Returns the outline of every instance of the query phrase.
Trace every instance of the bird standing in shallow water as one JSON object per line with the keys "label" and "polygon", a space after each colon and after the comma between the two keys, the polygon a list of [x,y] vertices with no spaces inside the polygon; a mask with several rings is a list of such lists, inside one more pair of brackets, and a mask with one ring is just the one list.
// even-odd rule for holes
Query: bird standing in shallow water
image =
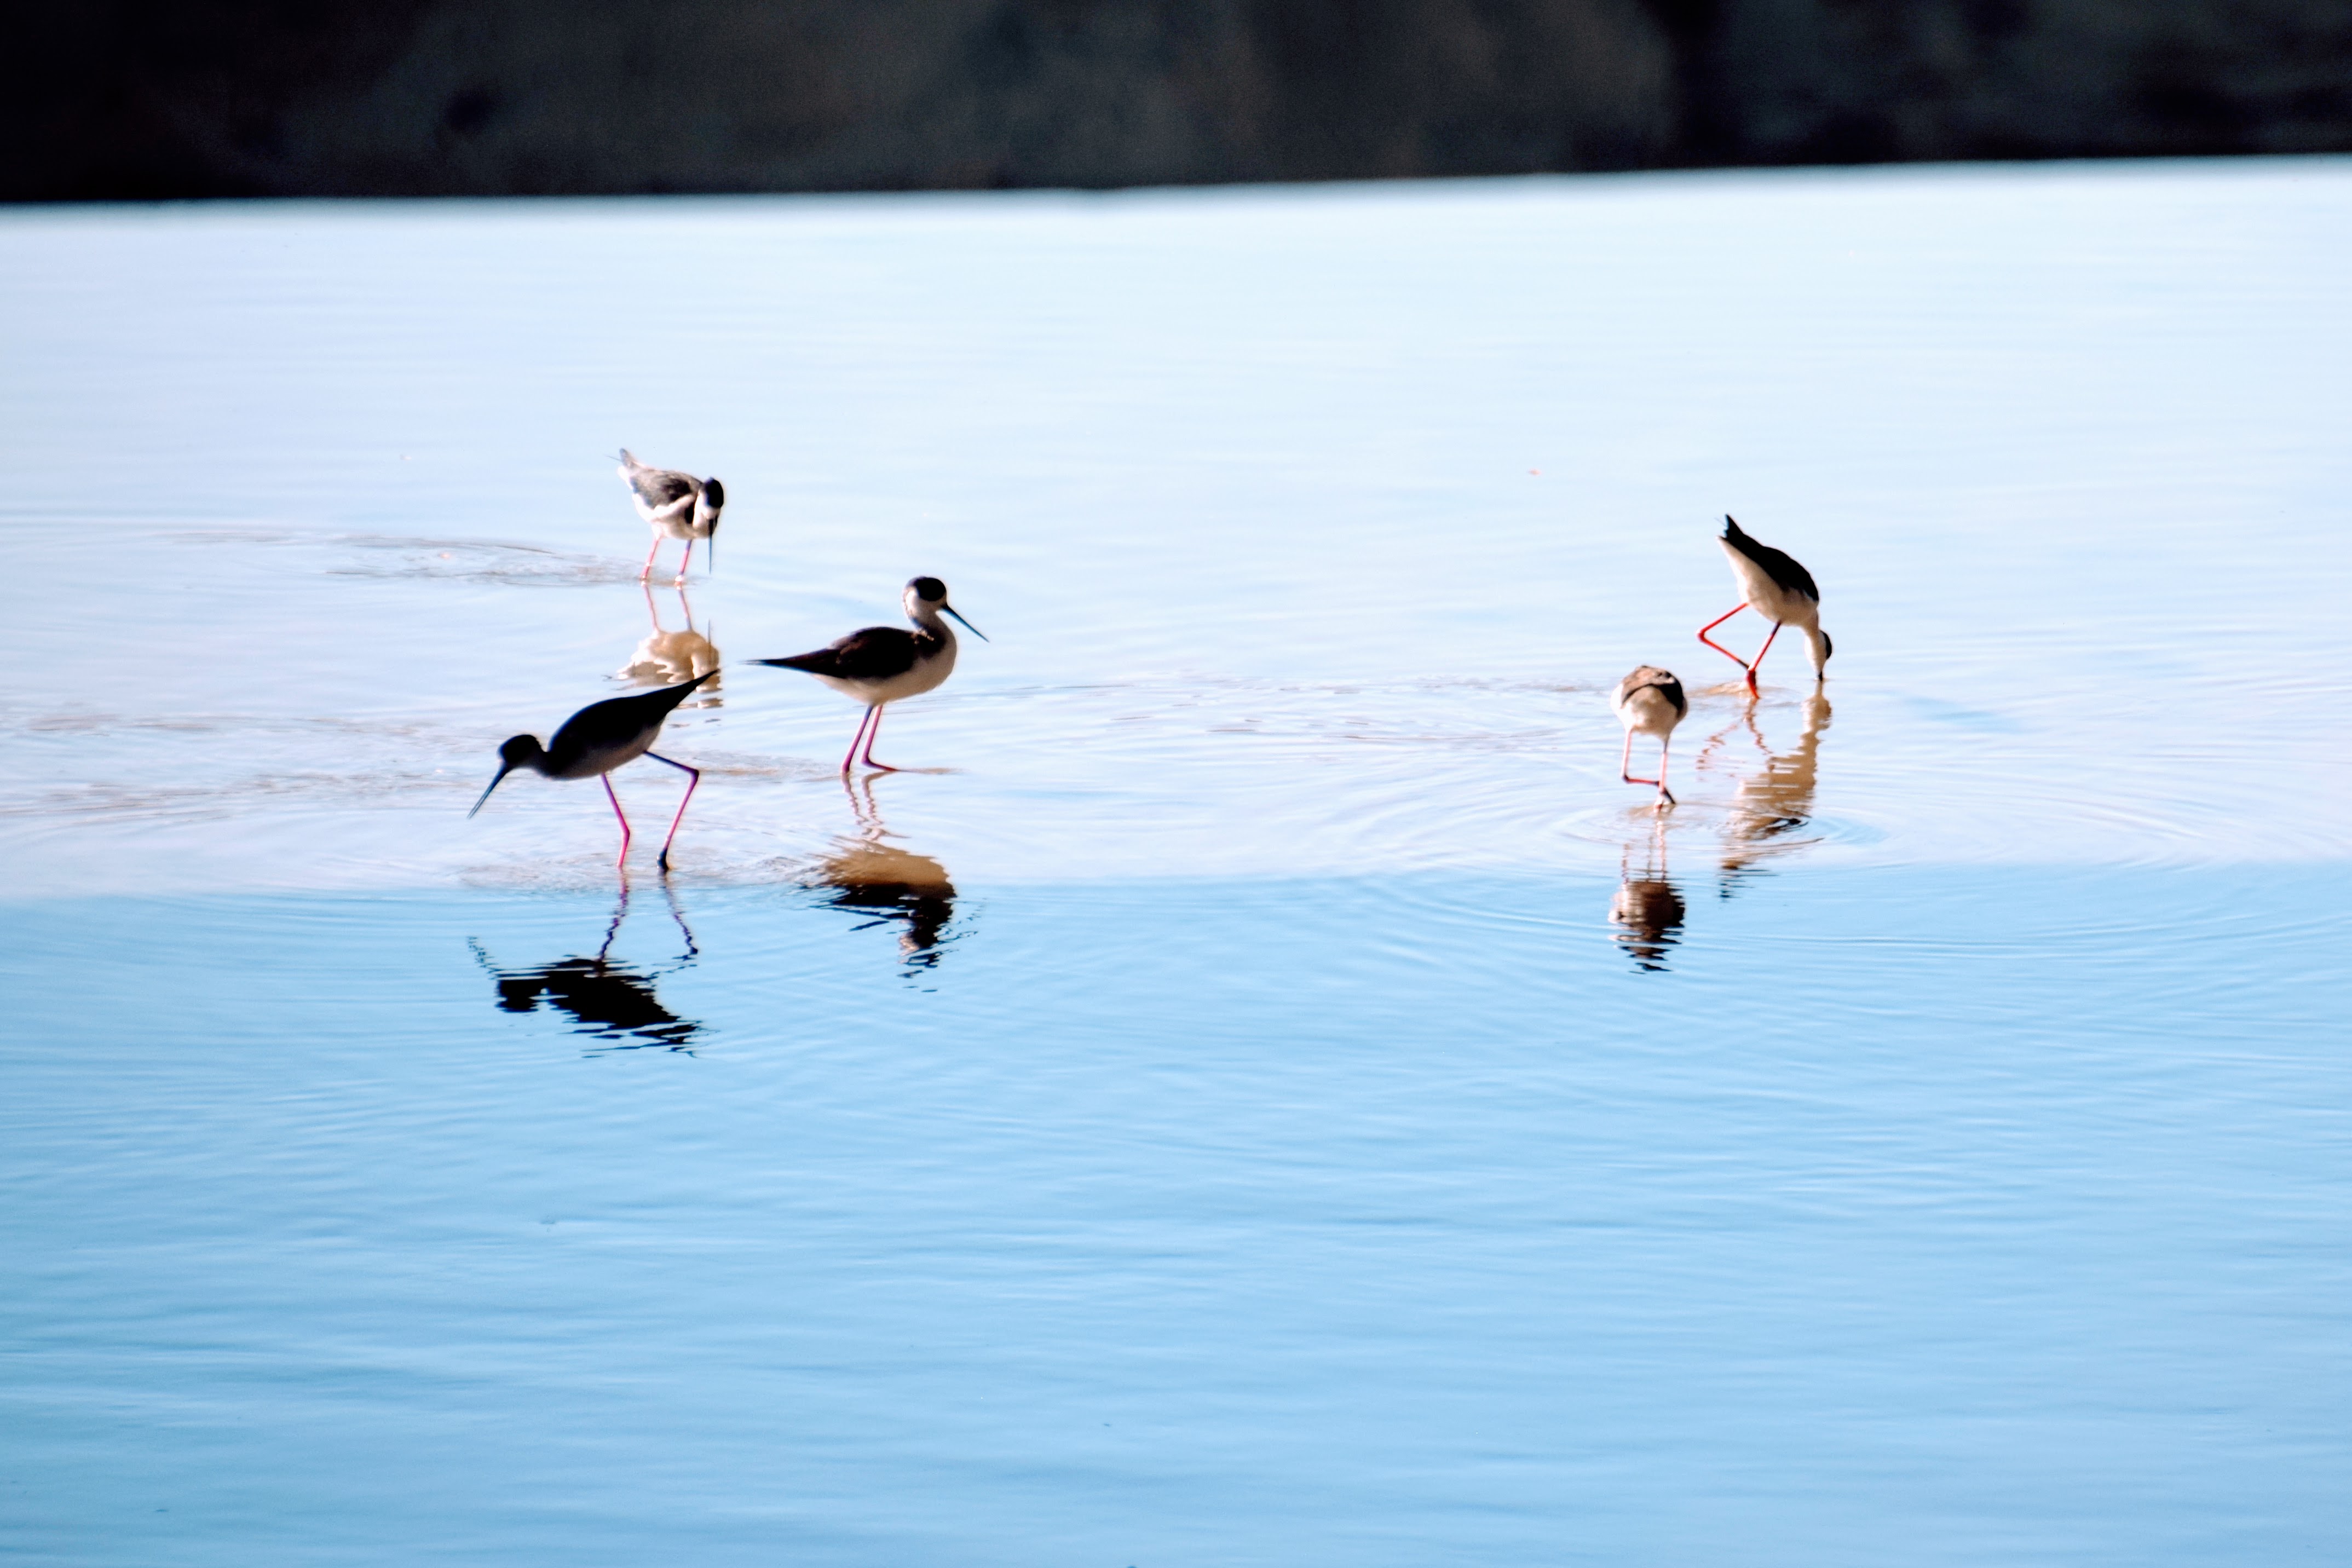
{"label": "bird standing in shallow water", "polygon": [[621,451],[619,474],[631,489],[637,510],[654,531],[653,543],[640,575],[641,582],[648,579],[661,542],[667,538],[683,540],[687,546],[674,584],[684,584],[695,540],[711,541],[708,558],[715,562],[715,532],[725,501],[724,488],[717,478],[699,479],[680,471],[659,469],[645,464],[625,448]]}
{"label": "bird standing in shallow water", "polygon": [[908,582],[901,599],[916,630],[880,626],[863,628],[814,652],[752,662],[808,672],[833,689],[867,704],[867,710],[840,770],[848,774],[859,759],[859,742],[864,742],[863,763],[880,772],[899,771],[872,758],[871,752],[884,707],[889,702],[931,691],[949,679],[957,657],[957,638],[941,616],[950,616],[987,640],[948,603],[948,587],[936,577],[919,576]]}
{"label": "bird standing in shallow water", "polygon": [[[1757,670],[1782,625],[1797,625],[1808,637],[1817,683],[1825,678],[1825,666],[1832,654],[1831,638],[1819,627],[1820,592],[1811,574],[1789,554],[1754,540],[1727,513],[1725,530],[1719,540],[1743,594],[1742,603],[1698,631],[1698,639],[1743,666],[1750,696],[1758,694]],[[1745,660],[1711,639],[1707,634],[1744,608],[1752,608],[1775,624],[1754,661]]]}
{"label": "bird standing in shallow water", "polygon": [[526,768],[559,781],[601,776],[623,831],[618,864],[624,870],[633,834],[610,782],[610,773],[643,754],[689,774],[689,782],[656,863],[667,873],[670,846],[699,779],[699,770],[649,751],[669,715],[690,693],[714,675],[715,670],[681,684],[654,691],[597,702],[577,711],[558,729],[544,748],[533,735],[515,735],[499,746],[500,768],[467,816],[476,815],[509,772]]}
{"label": "bird standing in shallow water", "polygon": [[[1676,804],[1665,783],[1671,733],[1687,712],[1687,701],[1682,685],[1673,674],[1657,667],[1642,666],[1622,679],[1612,695],[1612,705],[1625,731],[1624,747],[1621,754],[1621,777],[1624,783],[1655,784],[1658,793],[1657,810]],[[1656,736],[1661,742],[1661,757],[1656,779],[1643,781],[1630,774],[1630,744],[1636,732]]]}

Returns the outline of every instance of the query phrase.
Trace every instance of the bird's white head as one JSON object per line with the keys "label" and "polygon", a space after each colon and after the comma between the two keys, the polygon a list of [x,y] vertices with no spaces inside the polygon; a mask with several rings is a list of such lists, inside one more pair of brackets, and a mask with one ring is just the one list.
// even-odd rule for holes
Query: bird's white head
{"label": "bird's white head", "polygon": [[920,626],[938,634],[948,635],[939,617],[943,615],[953,618],[984,640],[990,640],[950,605],[947,586],[941,580],[929,576],[919,576],[908,581],[903,592],[902,600],[908,616]]}

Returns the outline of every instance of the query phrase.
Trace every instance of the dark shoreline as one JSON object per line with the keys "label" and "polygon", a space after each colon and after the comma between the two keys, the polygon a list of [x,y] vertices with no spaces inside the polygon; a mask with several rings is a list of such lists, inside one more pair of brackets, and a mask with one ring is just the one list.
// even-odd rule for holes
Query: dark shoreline
{"label": "dark shoreline", "polygon": [[24,17],[15,37],[26,69],[0,111],[0,200],[28,202],[311,195],[602,195],[1160,186],[1647,169],[2352,151],[2352,8],[2328,0],[1946,0],[1860,6],[1844,0],[919,0],[848,5],[838,0],[385,0],[376,5],[119,0]]}

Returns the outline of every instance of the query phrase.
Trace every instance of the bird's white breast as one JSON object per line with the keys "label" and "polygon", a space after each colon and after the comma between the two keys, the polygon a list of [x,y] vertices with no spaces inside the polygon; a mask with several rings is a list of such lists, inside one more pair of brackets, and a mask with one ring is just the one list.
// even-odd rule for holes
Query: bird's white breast
{"label": "bird's white breast", "polygon": [[940,686],[950,675],[956,661],[957,645],[951,638],[918,658],[914,665],[899,674],[880,679],[861,679],[823,675],[816,678],[835,689],[870,705],[883,704],[926,693]]}
{"label": "bird's white breast", "polygon": [[1817,623],[1819,603],[1796,592],[1782,589],[1763,569],[1732,546],[1727,541],[1718,541],[1732,568],[1747,605],[1775,623],[1804,626]]}
{"label": "bird's white breast", "polygon": [[1614,705],[1616,711],[1625,728],[1633,732],[1663,737],[1675,728],[1682,715],[1658,688],[1644,686],[1637,689]]}

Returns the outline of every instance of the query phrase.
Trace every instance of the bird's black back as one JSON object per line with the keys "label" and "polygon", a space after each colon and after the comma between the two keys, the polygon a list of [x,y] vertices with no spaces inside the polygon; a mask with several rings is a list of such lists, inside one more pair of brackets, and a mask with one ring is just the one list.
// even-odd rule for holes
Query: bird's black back
{"label": "bird's black back", "polygon": [[854,632],[820,649],[799,655],[754,661],[762,664],[845,679],[881,680],[899,675],[913,668],[920,653],[939,640],[924,632],[877,626]]}
{"label": "bird's black back", "polygon": [[562,769],[591,752],[626,742],[659,726],[690,692],[719,673],[715,669],[684,683],[647,692],[599,701],[578,710],[562,724],[547,745],[549,765]]}
{"label": "bird's black back", "polygon": [[688,475],[677,471],[642,468],[631,472],[629,482],[635,493],[650,507],[656,510],[673,503],[693,493],[697,488],[694,480]]}
{"label": "bird's black back", "polygon": [[1626,686],[1622,693],[1622,698],[1630,698],[1635,691],[1645,689],[1655,689],[1669,701],[1678,717],[1687,716],[1688,707],[1685,689],[1677,678],[1667,672],[1658,671],[1649,679]]}
{"label": "bird's black back", "polygon": [[1723,541],[1756,565],[1782,591],[1798,592],[1818,603],[1821,595],[1814,580],[1806,568],[1785,552],[1758,542],[1743,531],[1730,516],[1727,515]]}

